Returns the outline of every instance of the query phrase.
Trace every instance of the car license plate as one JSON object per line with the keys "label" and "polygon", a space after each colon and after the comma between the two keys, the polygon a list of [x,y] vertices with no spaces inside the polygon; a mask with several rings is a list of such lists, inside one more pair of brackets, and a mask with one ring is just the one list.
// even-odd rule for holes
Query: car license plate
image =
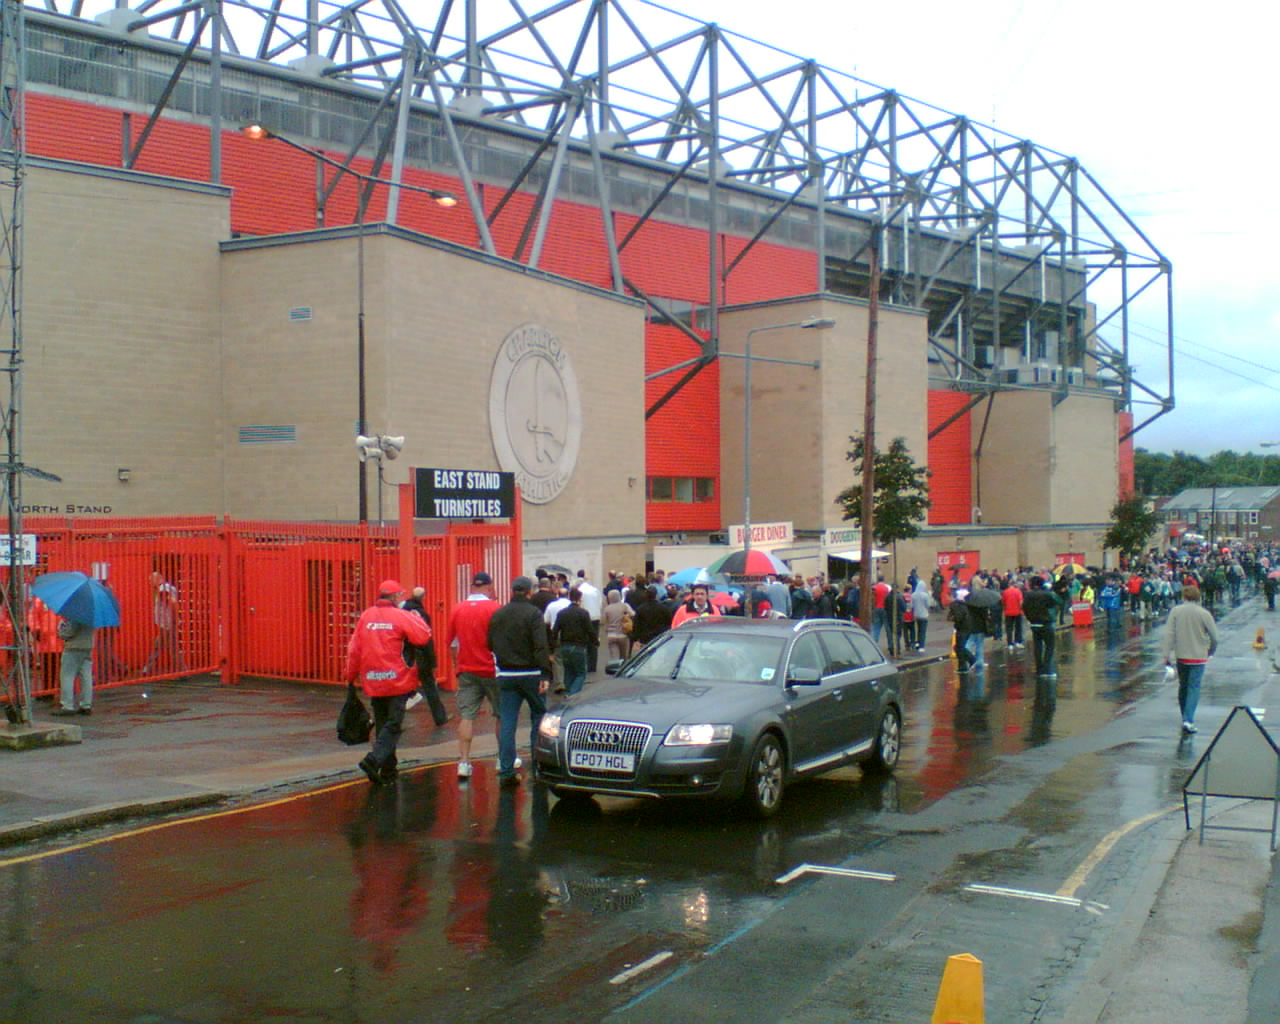
{"label": "car license plate", "polygon": [[634,772],[635,757],[633,753],[575,750],[570,751],[570,768],[630,773]]}

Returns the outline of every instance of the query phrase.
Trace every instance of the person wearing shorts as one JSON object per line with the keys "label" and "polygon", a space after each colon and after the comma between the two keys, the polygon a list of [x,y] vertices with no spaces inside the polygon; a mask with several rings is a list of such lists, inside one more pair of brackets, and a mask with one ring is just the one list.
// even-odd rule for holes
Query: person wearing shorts
{"label": "person wearing shorts", "polygon": [[459,720],[457,726],[459,753],[457,773],[460,780],[469,779],[473,772],[471,752],[475,720],[486,700],[494,718],[496,735],[499,725],[499,705],[495,662],[487,640],[489,621],[499,606],[493,595],[493,580],[487,572],[477,572],[472,580],[470,596],[452,609],[448,621],[446,645],[453,653],[458,682],[457,703]]}

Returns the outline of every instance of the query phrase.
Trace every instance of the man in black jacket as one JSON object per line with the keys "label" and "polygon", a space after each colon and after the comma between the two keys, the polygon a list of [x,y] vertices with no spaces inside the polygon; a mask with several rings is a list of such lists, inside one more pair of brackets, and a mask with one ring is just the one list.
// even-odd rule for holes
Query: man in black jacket
{"label": "man in black jacket", "polygon": [[[437,664],[434,642],[422,647],[412,649],[420,685],[419,690],[408,698],[404,709],[410,710],[425,698],[432,712],[434,723],[438,728],[448,723],[448,713],[440,697],[435,675]],[[424,604],[425,588],[419,586],[414,588],[410,598],[403,603],[403,609],[418,614],[430,628],[432,623]]]}
{"label": "man in black jacket", "polygon": [[1029,580],[1029,589],[1023,600],[1023,612],[1029,623],[1033,641],[1033,655],[1037,675],[1056,677],[1055,655],[1058,602],[1052,593],[1044,588],[1043,578],[1038,575],[1032,575]]}
{"label": "man in black jacket", "polygon": [[564,687],[567,696],[572,696],[581,690],[585,682],[589,664],[598,642],[599,630],[593,624],[589,614],[581,605],[581,591],[575,586],[569,592],[569,605],[560,610],[555,619],[551,636],[552,646],[557,652],[563,667]]}
{"label": "man in black jacket", "polygon": [[521,703],[528,703],[531,720],[531,748],[536,742],[538,726],[546,708],[544,697],[552,675],[548,639],[542,615],[529,599],[535,585],[529,577],[521,576],[512,581],[512,599],[494,613],[488,628],[488,644],[495,658],[499,691],[499,713],[500,721],[498,778],[502,785],[515,785],[519,780],[516,771],[516,731]]}

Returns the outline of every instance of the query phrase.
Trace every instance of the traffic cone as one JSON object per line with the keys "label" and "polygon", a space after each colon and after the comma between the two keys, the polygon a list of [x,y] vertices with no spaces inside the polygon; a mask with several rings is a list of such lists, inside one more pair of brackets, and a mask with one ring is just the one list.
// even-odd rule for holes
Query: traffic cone
{"label": "traffic cone", "polygon": [[1260,627],[1259,626],[1253,646],[1254,650],[1262,650],[1266,649],[1265,634],[1264,628]]}
{"label": "traffic cone", "polygon": [[930,1024],[984,1024],[983,964],[979,959],[967,953],[950,956],[947,960]]}

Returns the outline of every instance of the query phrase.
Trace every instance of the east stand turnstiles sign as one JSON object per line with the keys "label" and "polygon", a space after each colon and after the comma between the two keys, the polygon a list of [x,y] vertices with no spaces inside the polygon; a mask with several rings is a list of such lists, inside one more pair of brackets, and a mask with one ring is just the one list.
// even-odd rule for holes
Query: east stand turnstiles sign
{"label": "east stand turnstiles sign", "polygon": [[515,514],[515,473],[484,470],[415,468],[415,517],[431,519],[475,519],[512,518]]}

